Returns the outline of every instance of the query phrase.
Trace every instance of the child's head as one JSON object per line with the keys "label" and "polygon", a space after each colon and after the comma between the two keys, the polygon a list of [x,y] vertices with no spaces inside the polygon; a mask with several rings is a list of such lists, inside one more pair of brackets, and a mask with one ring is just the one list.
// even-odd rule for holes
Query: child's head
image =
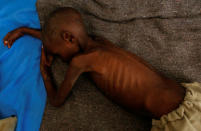
{"label": "child's head", "polygon": [[79,12],[72,8],[66,8],[60,8],[50,14],[49,18],[45,21],[44,27],[42,31],[43,43],[46,50],[47,51],[52,54],[56,54],[60,56],[65,60],[69,59],[78,52],[80,51],[80,46],[81,44],[85,44],[87,41],[87,36],[81,16]]}

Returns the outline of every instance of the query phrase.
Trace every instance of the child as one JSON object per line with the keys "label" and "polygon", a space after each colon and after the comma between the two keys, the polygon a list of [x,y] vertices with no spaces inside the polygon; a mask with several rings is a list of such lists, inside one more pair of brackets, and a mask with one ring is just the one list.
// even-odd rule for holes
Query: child
{"label": "child", "polygon": [[[74,9],[70,8],[60,8],[52,13],[46,21],[42,31],[28,28],[25,27],[19,28],[7,34],[4,40],[4,44],[10,48],[15,40],[24,35],[28,34],[43,40],[43,45],[41,61],[41,70],[50,103],[55,106],[59,106],[63,104],[78,77],[84,72],[89,72],[93,80],[96,84],[108,97],[127,108],[146,114],[154,118],[160,118],[160,121],[154,120],[152,130],[171,130],[169,131],[178,130],[201,130],[200,121],[201,123],[201,104],[200,106],[201,98],[201,86],[199,83],[179,85],[176,82],[165,77],[160,74],[143,60],[134,54],[117,47],[109,41],[105,39],[97,37],[90,37],[86,32],[80,13]],[[59,55],[64,60],[70,62],[65,78],[60,88],[56,89],[51,79],[50,67],[53,59],[53,55]]]}

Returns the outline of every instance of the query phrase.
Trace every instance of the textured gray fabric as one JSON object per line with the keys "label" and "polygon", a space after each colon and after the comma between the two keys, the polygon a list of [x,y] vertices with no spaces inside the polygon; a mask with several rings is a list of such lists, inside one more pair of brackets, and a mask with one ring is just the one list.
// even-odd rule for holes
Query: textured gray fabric
{"label": "textured gray fabric", "polygon": [[[37,5],[42,25],[43,24],[45,17],[50,12],[58,7],[70,6],[79,10],[82,14],[86,24],[89,33],[103,36],[119,46],[136,54],[144,59],[165,75],[177,80],[179,82],[189,82],[196,81],[201,82],[201,0],[38,0]],[[76,83],[73,89],[72,94],[67,100],[64,106],[59,108],[55,108],[48,104],[46,109],[41,128],[42,131],[55,131],[78,130],[85,130],[89,131],[94,130],[99,131],[125,131],[146,131],[150,129],[151,125],[151,120],[126,111],[109,100],[98,90],[95,87],[85,74]],[[53,68],[55,78],[58,84],[62,81],[67,65],[60,60],[56,59]]]}

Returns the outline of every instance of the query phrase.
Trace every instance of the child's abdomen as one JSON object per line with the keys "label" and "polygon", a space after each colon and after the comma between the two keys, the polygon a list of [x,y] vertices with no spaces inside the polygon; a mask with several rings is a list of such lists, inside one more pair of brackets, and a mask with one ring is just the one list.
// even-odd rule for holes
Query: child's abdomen
{"label": "child's abdomen", "polygon": [[96,84],[105,94],[118,103],[123,105],[129,108],[134,109],[142,108],[144,103],[145,94],[143,93],[143,89],[141,89],[138,85],[138,78],[140,74],[140,71],[138,67],[139,65],[133,61],[125,57],[119,56],[119,57],[113,54],[107,53],[100,58],[97,57],[97,62],[95,67],[96,72],[92,73],[91,72],[92,78]]}
{"label": "child's abdomen", "polygon": [[153,115],[154,117],[158,117],[176,108],[183,99],[185,93],[184,89],[180,87],[177,83],[159,75],[156,71],[142,60],[137,57],[133,54],[129,54],[120,50],[113,50],[103,51],[99,53],[96,57],[96,59],[93,64],[93,71],[91,74],[93,79],[96,84],[105,94],[118,103],[132,110],[139,110],[147,113]]}

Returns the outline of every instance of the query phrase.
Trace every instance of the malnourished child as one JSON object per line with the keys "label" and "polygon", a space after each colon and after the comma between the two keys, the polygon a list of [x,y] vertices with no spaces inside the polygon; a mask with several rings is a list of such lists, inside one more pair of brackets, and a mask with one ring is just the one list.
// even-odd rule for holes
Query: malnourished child
{"label": "malnourished child", "polygon": [[[41,70],[48,96],[50,103],[55,106],[59,106],[63,104],[78,77],[84,72],[88,72],[97,86],[99,88],[111,99],[121,105],[129,109],[143,113],[154,118],[152,123],[152,130],[186,131],[195,130],[201,130],[201,86],[199,83],[185,84],[181,85],[170,79],[163,76],[143,60],[134,54],[124,50],[116,46],[106,39],[98,37],[92,37],[88,35],[85,29],[80,13],[74,9],[70,8],[60,8],[53,12],[46,21],[42,31],[23,27],[17,29],[7,34],[4,40],[4,44],[10,48],[15,40],[22,36],[27,34],[40,39],[43,41],[43,47],[41,61]],[[53,55],[59,55],[64,60],[70,62],[65,78],[60,88],[55,88],[52,82],[50,68],[53,59]],[[154,120],[154,119],[160,119],[161,120]]]}

